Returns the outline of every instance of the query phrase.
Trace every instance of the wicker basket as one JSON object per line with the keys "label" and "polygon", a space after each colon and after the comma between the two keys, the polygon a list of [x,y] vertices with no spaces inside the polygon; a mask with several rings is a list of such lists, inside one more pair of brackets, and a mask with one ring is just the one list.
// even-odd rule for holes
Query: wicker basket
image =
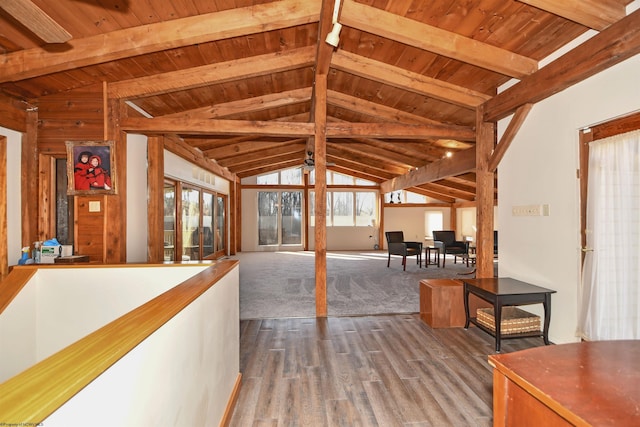
{"label": "wicker basket", "polygon": [[[502,308],[501,331],[501,335],[508,334],[513,334],[533,332],[540,332],[540,317],[516,307],[508,306]],[[493,308],[479,308],[477,311],[477,322],[495,332],[495,321]]]}

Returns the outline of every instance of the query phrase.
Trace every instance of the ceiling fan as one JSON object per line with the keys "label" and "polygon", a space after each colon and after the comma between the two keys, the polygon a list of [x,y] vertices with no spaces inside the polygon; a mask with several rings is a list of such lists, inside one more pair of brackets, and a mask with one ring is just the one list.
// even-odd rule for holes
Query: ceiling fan
{"label": "ceiling fan", "polygon": [[29,0],[0,0],[0,7],[6,12],[41,39],[47,43],[64,43],[70,40],[73,36],[36,5]]}
{"label": "ceiling fan", "polygon": [[[305,159],[304,159],[302,168],[306,171],[310,171],[314,169],[315,165],[314,154],[312,151],[307,151],[306,154]],[[326,162],[326,166],[335,166],[337,165],[333,162]]]}

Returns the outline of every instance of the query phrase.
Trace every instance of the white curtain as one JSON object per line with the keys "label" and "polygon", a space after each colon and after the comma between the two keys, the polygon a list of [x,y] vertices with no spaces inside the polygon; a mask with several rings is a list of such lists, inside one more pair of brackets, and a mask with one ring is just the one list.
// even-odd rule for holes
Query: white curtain
{"label": "white curtain", "polygon": [[587,249],[583,270],[580,296],[579,335],[588,340],[640,339],[640,130],[591,142],[589,150],[589,170],[586,225]]}

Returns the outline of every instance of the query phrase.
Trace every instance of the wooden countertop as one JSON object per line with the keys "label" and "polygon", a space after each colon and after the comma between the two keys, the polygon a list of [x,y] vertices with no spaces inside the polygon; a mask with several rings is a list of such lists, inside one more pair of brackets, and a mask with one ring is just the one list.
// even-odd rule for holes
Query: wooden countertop
{"label": "wooden countertop", "polygon": [[489,363],[509,379],[524,389],[530,394],[574,425],[613,426],[623,426],[640,425],[640,339],[626,341],[606,341],[577,343],[540,347],[507,354],[489,355]]}

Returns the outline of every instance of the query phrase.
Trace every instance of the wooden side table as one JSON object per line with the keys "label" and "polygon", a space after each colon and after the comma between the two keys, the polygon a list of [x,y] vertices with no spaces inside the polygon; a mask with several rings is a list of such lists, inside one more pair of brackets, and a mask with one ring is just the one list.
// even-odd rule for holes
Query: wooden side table
{"label": "wooden side table", "polygon": [[[468,328],[471,322],[486,332],[495,337],[495,351],[499,353],[501,339],[542,336],[545,344],[549,344],[548,334],[551,310],[551,294],[557,291],[544,288],[510,278],[482,278],[478,279],[463,279],[464,285],[465,318],[466,316],[465,328]],[[503,306],[529,305],[542,302],[544,310],[544,323],[542,332],[539,331],[505,335],[501,333],[501,314]],[[495,327],[495,332],[478,323],[476,317],[471,315],[469,304],[469,294],[474,294],[492,304],[494,309]]]}
{"label": "wooden side table", "polygon": [[[439,269],[440,259],[440,248],[427,246],[425,248],[425,268],[428,268],[428,265],[432,265],[435,264]],[[433,253],[433,262],[431,261],[432,251]]]}

